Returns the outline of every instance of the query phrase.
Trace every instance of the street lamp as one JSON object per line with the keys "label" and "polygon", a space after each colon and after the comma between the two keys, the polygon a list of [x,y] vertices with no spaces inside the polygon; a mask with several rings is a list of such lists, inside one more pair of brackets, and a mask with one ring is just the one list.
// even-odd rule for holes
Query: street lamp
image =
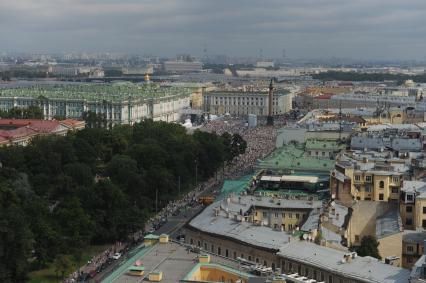
{"label": "street lamp", "polygon": [[195,184],[197,188],[198,185],[198,160],[196,159],[194,160],[195,166]]}

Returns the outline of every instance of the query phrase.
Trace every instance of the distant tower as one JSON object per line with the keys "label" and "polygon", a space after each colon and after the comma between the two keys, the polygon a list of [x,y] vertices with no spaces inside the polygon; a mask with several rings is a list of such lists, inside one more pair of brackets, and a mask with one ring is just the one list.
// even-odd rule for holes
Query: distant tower
{"label": "distant tower", "polygon": [[203,48],[203,57],[206,58],[207,58],[207,45],[208,44],[204,43]]}
{"label": "distant tower", "polygon": [[274,89],[273,82],[274,79],[272,78],[270,82],[269,89],[268,107],[268,114],[267,121],[267,125],[272,126],[274,125],[273,112],[273,93]]}

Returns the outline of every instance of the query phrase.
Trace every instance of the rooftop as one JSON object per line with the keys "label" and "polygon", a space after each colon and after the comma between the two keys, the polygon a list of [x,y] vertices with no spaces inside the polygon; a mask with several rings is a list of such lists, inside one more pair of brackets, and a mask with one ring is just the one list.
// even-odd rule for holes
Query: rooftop
{"label": "rooftop", "polygon": [[194,88],[190,87],[182,87],[172,86],[168,87],[155,84],[113,83],[87,83],[85,84],[69,84],[47,85],[39,85],[27,87],[20,87],[5,89],[0,89],[0,97],[17,97],[43,99],[61,99],[99,101],[103,101],[103,100],[119,102],[125,100],[131,100],[157,98],[179,95],[189,95],[193,92]]}
{"label": "rooftop", "polygon": [[426,231],[420,230],[422,231],[409,230],[405,230],[403,234],[403,242],[407,243],[422,244],[423,244],[426,239]]}
{"label": "rooftop", "polygon": [[[187,276],[194,267],[198,265],[197,261],[198,254],[186,251],[185,246],[172,242],[167,243],[169,244],[158,244],[152,247],[144,254],[139,258],[143,265],[146,277],[149,273],[162,271],[163,275],[162,283],[174,283],[179,282]],[[117,283],[134,283],[141,282],[142,277],[128,275],[127,272],[129,268],[121,268],[120,273],[109,277],[101,282],[106,283],[112,282]],[[231,270],[238,268],[238,263],[232,260],[211,255],[211,261],[212,265],[216,265]],[[135,258],[131,258],[122,265],[123,266],[130,265],[131,268],[135,262]]]}
{"label": "rooftop", "polygon": [[310,139],[306,141],[306,146],[305,144],[306,150],[311,150],[316,149],[321,150],[341,150],[346,148],[346,146],[344,143],[336,142],[338,141],[316,140]]}
{"label": "rooftop", "polygon": [[288,144],[278,148],[274,151],[268,156],[264,159],[258,162],[257,167],[262,169],[283,170],[296,170],[307,171],[328,172],[334,168],[334,160],[305,156],[305,153],[303,145]]}
{"label": "rooftop", "polygon": [[372,257],[356,257],[350,262],[341,263],[345,254],[345,252],[329,248],[305,241],[294,240],[282,246],[278,255],[287,258],[327,270],[335,274],[341,274],[346,277],[365,282],[390,283],[403,282],[407,283],[411,271],[404,269],[385,264]]}
{"label": "rooftop", "polygon": [[205,232],[233,239],[264,248],[278,250],[281,245],[287,243],[292,234],[275,230],[270,227],[258,225],[254,223],[241,220],[244,217],[237,217],[237,220],[233,217],[243,215],[254,207],[266,207],[274,209],[283,209],[287,208],[296,209],[310,210],[307,220],[302,225],[301,230],[308,231],[318,227],[319,213],[315,208],[322,207],[322,201],[292,200],[276,199],[268,197],[240,196],[232,199],[228,198],[214,203],[206,208],[196,217],[190,221],[189,226]]}
{"label": "rooftop", "polygon": [[398,212],[398,208],[396,206],[394,209],[390,209],[388,212],[383,215],[382,215],[376,219],[376,236],[378,239],[386,237],[403,231],[402,222],[401,218]]}

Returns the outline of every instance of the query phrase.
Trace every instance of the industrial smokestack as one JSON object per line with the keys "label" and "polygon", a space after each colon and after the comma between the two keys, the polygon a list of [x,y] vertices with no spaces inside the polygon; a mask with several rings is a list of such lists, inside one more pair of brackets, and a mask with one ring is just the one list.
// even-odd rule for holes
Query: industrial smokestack
{"label": "industrial smokestack", "polygon": [[270,82],[269,88],[268,109],[267,125],[273,126],[272,125],[274,124],[273,115],[273,89],[274,91],[273,81],[274,79],[272,78]]}

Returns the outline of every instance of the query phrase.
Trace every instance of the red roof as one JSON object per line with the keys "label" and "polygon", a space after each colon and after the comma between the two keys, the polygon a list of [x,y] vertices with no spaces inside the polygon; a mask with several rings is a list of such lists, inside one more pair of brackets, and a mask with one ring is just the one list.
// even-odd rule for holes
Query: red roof
{"label": "red roof", "polygon": [[72,119],[67,119],[60,121],[60,123],[68,127],[74,128],[77,127],[83,127],[85,126],[85,122],[83,121],[76,120]]}
{"label": "red roof", "polygon": [[55,130],[60,124],[58,121],[52,120],[48,120],[28,119],[0,119],[0,127],[14,127],[19,128],[24,127],[28,127],[36,131],[44,133],[49,133]]}
{"label": "red roof", "polygon": [[314,99],[329,99],[335,94],[330,93],[327,93],[314,97]]}
{"label": "red roof", "polygon": [[14,139],[29,136],[34,135],[38,133],[37,131],[27,127],[21,127],[16,129],[10,130],[0,130],[0,136],[7,139]]}

